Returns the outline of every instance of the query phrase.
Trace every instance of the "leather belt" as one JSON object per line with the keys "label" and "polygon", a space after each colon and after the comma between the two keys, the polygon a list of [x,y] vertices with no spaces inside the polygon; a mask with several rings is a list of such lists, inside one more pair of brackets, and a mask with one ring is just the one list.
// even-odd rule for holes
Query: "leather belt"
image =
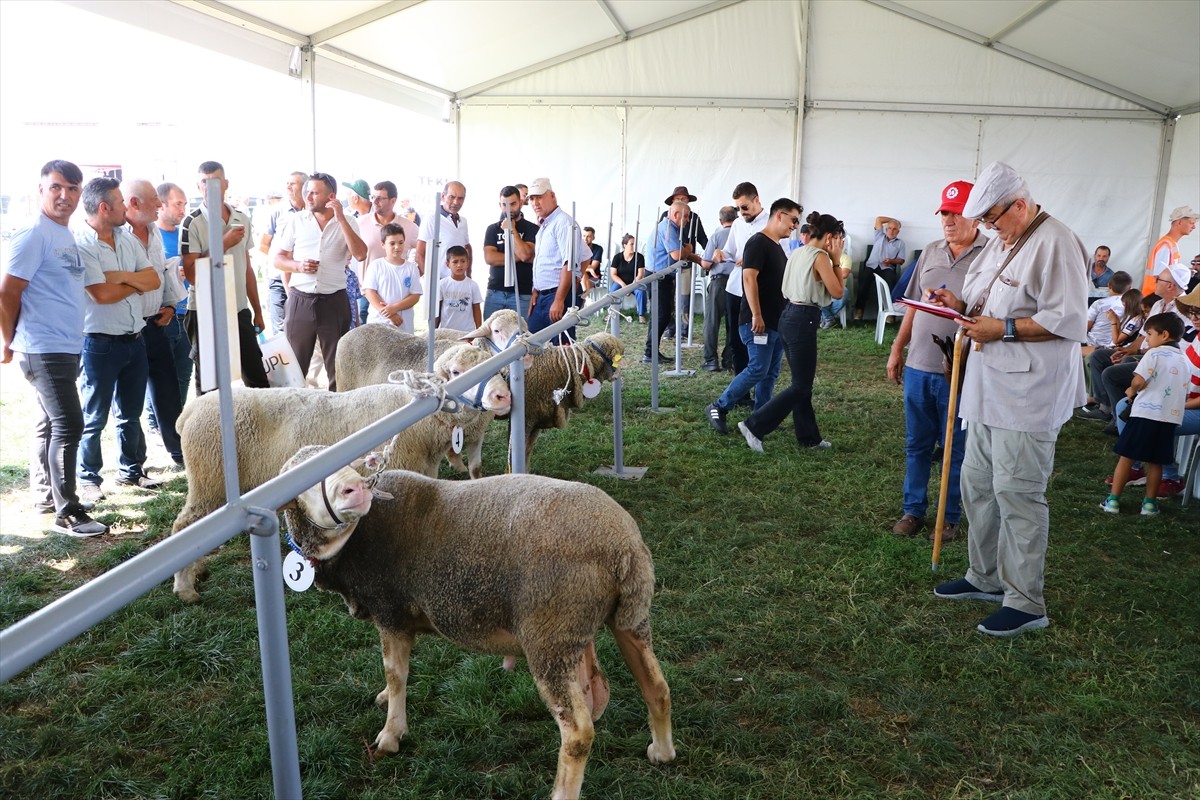
{"label": "leather belt", "polygon": [[94,338],[119,342],[126,343],[134,342],[143,336],[140,330],[139,332],[130,334],[121,334],[89,333],[85,335]]}

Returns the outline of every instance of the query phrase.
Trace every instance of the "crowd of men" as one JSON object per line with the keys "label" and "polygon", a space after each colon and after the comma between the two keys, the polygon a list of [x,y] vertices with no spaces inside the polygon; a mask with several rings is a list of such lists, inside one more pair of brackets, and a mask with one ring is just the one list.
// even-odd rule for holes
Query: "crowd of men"
{"label": "crowd of men", "polygon": [[[171,183],[96,178],[87,182],[71,162],[51,161],[41,169],[39,219],[14,237],[0,291],[0,322],[4,363],[14,358],[36,391],[40,410],[30,481],[38,508],[55,514],[55,528],[74,536],[96,536],[107,529],[88,514],[102,500],[100,435],[113,411],[119,452],[117,483],[152,490],[160,483],[146,474],[147,442],[140,420],[148,397],[153,427],[177,465],[183,460],[176,423],[194,375],[196,393],[207,385],[200,362],[204,320],[196,311],[196,281],[205,281],[215,212],[207,205],[207,181],[220,186],[220,238],[233,277],[242,381],[251,388],[268,386],[257,335],[266,328],[251,253],[267,259],[271,330],[285,335],[303,372],[310,370],[318,346],[331,390],[336,389],[336,355],[339,338],[367,316],[359,286],[373,286],[369,271],[386,252],[414,266],[430,285],[447,272],[447,253],[470,273],[473,261],[462,182],[447,182],[435,213],[420,221],[391,181],[341,183],[350,193],[344,206],[330,174],[293,172],[256,242],[250,218],[224,200],[228,185],[222,164],[207,160],[196,170],[202,202],[188,213],[185,191]],[[956,319],[908,307],[888,360],[887,376],[904,387],[907,468],[897,535],[914,535],[926,526],[930,462],[942,439],[952,388],[935,338],[950,340],[960,328],[970,343],[957,415],[967,431],[950,442],[950,483],[943,538],[956,538],[962,512],[970,520],[970,568],[965,577],[937,587],[937,597],[1000,602],[1001,608],[978,625],[981,632],[1005,637],[1048,625],[1042,586],[1049,520],[1045,492],[1060,427],[1085,400],[1080,344],[1086,339],[1088,293],[1113,281],[1109,247],[1097,248],[1091,260],[1078,237],[1035,202],[1025,182],[1010,166],[994,162],[973,184],[956,180],[945,187],[936,210],[944,236],[926,246],[905,277],[897,275],[907,256],[898,219],[879,216],[873,249],[860,274],[860,299],[877,274],[907,298],[960,312]],[[752,182],[735,185],[710,240],[689,204],[698,199],[681,185],[670,195],[641,261],[627,240],[606,269],[593,229],[582,230],[560,205],[549,178],[501,188],[497,220],[486,228],[482,257],[489,270],[484,314],[516,307],[534,332],[561,320],[576,294],[607,282],[614,288],[682,262],[709,275],[705,305],[704,370],[734,372],[729,388],[705,412],[718,432],[725,433],[725,416],[740,402],[761,409],[770,398],[782,364],[777,322],[789,302],[780,284],[811,236],[800,228],[801,206],[785,197],[766,205]],[[1195,228],[1197,213],[1183,206],[1170,214],[1171,229],[1151,250],[1146,275],[1158,298],[1152,313],[1177,313],[1185,325],[1184,347],[1196,337],[1193,322],[1173,301],[1200,281],[1200,256],[1186,269],[1177,243]],[[659,281],[660,331],[685,336],[685,320],[675,320],[674,276]],[[1136,370],[1137,352],[1103,355],[1104,385]],[[830,319],[829,292],[816,292],[802,302],[806,324]],[[826,272],[841,303],[851,264],[835,246],[838,273]],[[840,220],[812,214],[824,241],[844,241]],[[72,231],[67,223],[82,200],[86,222]],[[644,360],[654,361],[660,343],[648,332]],[[401,313],[373,316],[380,323],[401,324]],[[829,448],[814,429],[813,449]]]}

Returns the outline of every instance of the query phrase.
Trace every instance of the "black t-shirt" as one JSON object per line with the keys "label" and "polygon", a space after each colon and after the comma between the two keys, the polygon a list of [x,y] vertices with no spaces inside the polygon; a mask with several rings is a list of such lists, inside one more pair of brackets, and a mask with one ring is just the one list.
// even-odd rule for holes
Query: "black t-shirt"
{"label": "black t-shirt", "polygon": [[[763,233],[759,231],[749,239],[743,251],[742,259],[743,269],[749,268],[758,270],[757,281],[759,304],[765,326],[773,330],[778,330],[778,322],[787,301],[782,292],[782,286],[787,258],[779,244]],[[752,320],[751,310],[743,294],[738,324],[749,324]]]}
{"label": "black t-shirt", "polygon": [[[517,276],[517,289],[522,296],[529,296],[532,292],[532,262],[517,261],[515,265]],[[486,229],[484,243],[496,247],[501,254],[505,252],[504,234],[499,222],[495,222]],[[516,230],[522,241],[534,244],[538,230],[538,225],[522,217],[516,224]],[[490,267],[488,291],[512,289],[505,286],[504,275],[505,269],[503,264]]]}
{"label": "black t-shirt", "polygon": [[618,277],[626,286],[636,280],[637,270],[645,268],[645,261],[642,253],[635,253],[634,261],[626,261],[623,251],[614,257],[610,265],[610,269],[616,270]]}

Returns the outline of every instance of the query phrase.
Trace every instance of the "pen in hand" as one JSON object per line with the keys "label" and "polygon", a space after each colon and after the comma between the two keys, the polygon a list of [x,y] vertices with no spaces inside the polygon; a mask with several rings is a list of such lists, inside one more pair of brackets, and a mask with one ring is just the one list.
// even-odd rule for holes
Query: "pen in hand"
{"label": "pen in hand", "polygon": [[[930,290],[928,293],[928,301],[932,302],[935,298],[935,292],[938,290]],[[938,289],[946,289],[946,284],[943,283]]]}

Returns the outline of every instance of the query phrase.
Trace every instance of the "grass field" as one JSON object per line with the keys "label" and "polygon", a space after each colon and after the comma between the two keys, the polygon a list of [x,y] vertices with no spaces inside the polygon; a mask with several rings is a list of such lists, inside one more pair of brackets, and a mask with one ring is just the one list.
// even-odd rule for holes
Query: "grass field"
{"label": "grass field", "polygon": [[[592,475],[612,460],[610,389],[572,420],[569,429],[542,435],[532,456],[534,472],[600,485],[636,517],[656,561],[655,648],[672,689],[677,761],[657,768],[644,758],[649,735],[641,696],[606,632],[597,644],[612,687],[612,703],[599,723],[584,785],[585,798],[728,800],[736,798],[1200,798],[1200,512],[1171,499],[1156,520],[1135,516],[1139,488],[1127,492],[1128,513],[1114,518],[1098,510],[1115,457],[1096,423],[1072,421],[1063,429],[1049,492],[1052,526],[1046,579],[1051,628],[1009,641],[994,641],[973,631],[990,606],[935,600],[931,586],[962,574],[966,559],[962,541],[945,545],[941,571],[931,572],[928,542],[896,538],[888,531],[900,512],[904,436],[900,389],[884,380],[886,349],[873,344],[873,326],[822,333],[816,403],[829,452],[798,452],[787,430],[767,438],[765,455],[750,451],[739,436],[717,437],[702,410],[727,384],[728,374],[662,379],[662,413],[649,412],[648,368],[638,364],[645,327],[626,333],[625,463],[650,469],[639,483]],[[200,606],[181,606],[166,583],[0,688],[0,796],[18,798],[258,798],[272,795],[247,539],[241,535],[212,559]],[[504,673],[498,658],[473,655],[437,639],[420,639],[414,651],[409,692],[410,733],[397,756],[373,759],[367,747],[385,720],[371,700],[384,683],[375,628],[349,618],[339,597],[315,591],[286,595],[303,785],[306,798],[520,798],[549,796],[559,736],[524,667]],[[41,534],[44,518],[22,513],[30,410],[18,372],[1,370],[3,531],[0,535],[0,625],[4,627],[166,536],[186,485],[179,475],[161,495],[113,493],[99,515],[118,532],[92,541]],[[503,471],[505,426],[497,424],[484,451],[488,474]]]}

